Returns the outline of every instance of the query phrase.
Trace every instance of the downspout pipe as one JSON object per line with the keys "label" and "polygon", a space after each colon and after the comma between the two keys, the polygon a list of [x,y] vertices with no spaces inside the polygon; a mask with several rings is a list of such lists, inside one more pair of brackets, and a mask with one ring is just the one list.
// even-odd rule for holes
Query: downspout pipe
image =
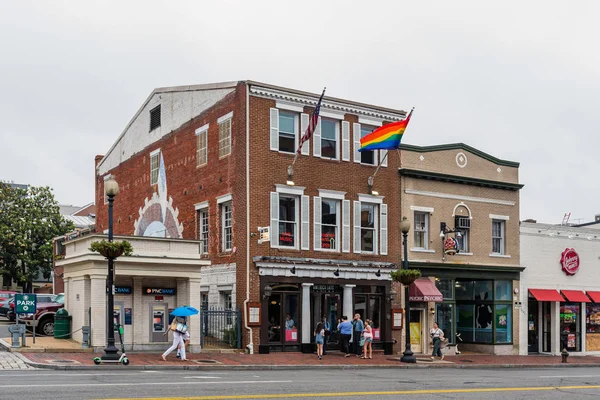
{"label": "downspout pipe", "polygon": [[250,112],[249,105],[249,92],[250,86],[248,82],[246,82],[246,99],[245,103],[246,133],[246,224],[247,228],[246,263],[246,297],[244,303],[244,326],[248,333],[249,341],[246,347],[249,354],[254,354],[253,347],[253,334],[252,329],[248,324],[248,303],[250,300],[250,274],[251,260],[250,251],[251,239],[250,216],[250,139],[249,116]]}

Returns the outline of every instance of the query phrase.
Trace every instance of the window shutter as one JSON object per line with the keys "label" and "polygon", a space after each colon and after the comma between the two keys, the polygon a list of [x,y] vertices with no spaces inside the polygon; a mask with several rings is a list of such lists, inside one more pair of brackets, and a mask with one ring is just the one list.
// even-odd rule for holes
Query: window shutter
{"label": "window shutter", "polygon": [[321,250],[321,226],[322,208],[321,197],[314,197],[314,250]]}
{"label": "window shutter", "polygon": [[301,250],[309,250],[309,241],[310,243],[309,234],[309,196],[302,195],[301,198]]}
{"label": "window shutter", "polygon": [[361,237],[360,233],[361,229],[361,205],[360,201],[354,201],[354,253],[361,253]]}
{"label": "window shutter", "polygon": [[279,110],[276,108],[271,108],[270,111],[270,150],[279,151]]}
{"label": "window shutter", "polygon": [[350,200],[343,200],[342,209],[342,252],[346,253],[350,253],[350,223],[351,225],[350,218]]}
{"label": "window shutter", "polygon": [[[388,150],[381,150],[379,151],[382,162],[381,163],[382,168],[383,167],[387,167],[388,165],[388,159],[389,155],[388,154]],[[387,154],[387,158],[386,156]]]}
{"label": "window shutter", "polygon": [[273,247],[278,247],[278,235],[279,237],[278,229],[279,207],[279,194],[276,192],[270,192],[270,198],[271,220],[269,236],[270,238],[270,245],[273,249]]}
{"label": "window shutter", "polygon": [[[302,112],[301,117],[301,124],[299,136],[298,141],[299,144],[300,140],[305,133],[308,126],[309,120],[309,115]],[[310,155],[310,140],[307,140],[303,145],[301,150],[301,154],[304,155]]]}
{"label": "window shutter", "polygon": [[387,204],[381,204],[380,207],[380,255],[387,255],[388,251],[388,225],[387,208]]}
{"label": "window shutter", "polygon": [[319,116],[317,125],[313,134],[313,156],[317,157],[321,157],[321,119]]}
{"label": "window shutter", "polygon": [[354,123],[353,126],[353,144],[354,162],[359,163],[361,162],[361,155],[359,151],[360,145],[361,125],[358,123]]}
{"label": "window shutter", "polygon": [[350,159],[350,123],[346,121],[342,121],[342,161],[349,161]]}

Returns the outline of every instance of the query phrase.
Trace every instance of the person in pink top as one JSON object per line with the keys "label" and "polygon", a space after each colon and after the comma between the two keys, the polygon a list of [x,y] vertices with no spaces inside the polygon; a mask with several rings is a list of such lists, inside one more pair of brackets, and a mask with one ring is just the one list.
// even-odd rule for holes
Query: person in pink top
{"label": "person in pink top", "polygon": [[[372,359],[372,349],[373,331],[371,326],[371,322],[369,319],[365,320],[365,324],[363,334],[364,339],[363,354],[362,359],[368,359],[366,358]],[[367,351],[369,355],[367,358]]]}

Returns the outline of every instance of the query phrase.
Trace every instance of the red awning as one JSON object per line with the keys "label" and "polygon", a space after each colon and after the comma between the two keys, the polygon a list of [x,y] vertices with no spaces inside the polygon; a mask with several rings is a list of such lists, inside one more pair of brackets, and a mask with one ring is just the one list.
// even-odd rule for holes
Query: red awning
{"label": "red awning", "polygon": [[437,288],[433,282],[428,279],[418,279],[409,287],[409,301],[424,302],[443,302],[443,296]]}
{"label": "red awning", "polygon": [[573,302],[590,302],[590,299],[586,296],[584,292],[579,290],[561,290],[562,294],[566,297],[568,301]]}
{"label": "red awning", "polygon": [[600,292],[594,291],[587,291],[587,295],[596,303],[600,303]]}
{"label": "red awning", "polygon": [[529,292],[539,301],[553,301],[564,302],[565,300],[556,289],[529,289]]}

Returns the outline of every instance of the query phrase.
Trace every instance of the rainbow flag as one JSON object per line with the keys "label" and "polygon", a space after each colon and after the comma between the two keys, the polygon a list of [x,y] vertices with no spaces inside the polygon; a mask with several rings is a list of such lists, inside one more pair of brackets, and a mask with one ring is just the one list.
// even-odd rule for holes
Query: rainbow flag
{"label": "rainbow flag", "polygon": [[390,150],[397,149],[399,146],[403,135],[410,120],[412,113],[412,109],[406,119],[393,123],[385,125],[381,127],[364,137],[360,140],[361,148],[357,151],[366,151],[380,149],[386,149]]}

